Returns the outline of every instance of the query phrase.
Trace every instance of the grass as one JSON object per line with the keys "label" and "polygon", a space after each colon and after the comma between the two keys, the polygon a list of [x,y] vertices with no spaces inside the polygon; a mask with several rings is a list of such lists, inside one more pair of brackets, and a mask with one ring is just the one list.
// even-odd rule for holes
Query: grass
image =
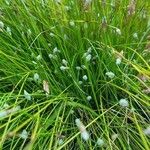
{"label": "grass", "polygon": [[[100,149],[121,150],[149,150],[150,146],[150,131],[148,132],[150,124],[150,49],[149,43],[150,25],[150,5],[149,1],[136,1],[135,5],[128,0],[120,1],[109,1],[94,0],[85,7],[85,3],[80,0],[63,0],[59,3],[55,1],[39,0],[32,1],[28,0],[1,0],[0,4],[0,87],[0,150],[28,150],[33,149],[38,150],[66,150],[70,149],[75,150],[95,150]],[[90,135],[89,139],[85,140],[82,135],[85,130]],[[75,121],[78,117],[82,123],[82,128],[77,126]],[[117,66],[116,62],[117,58],[119,62]],[[121,104],[121,99],[123,99],[123,104]]]}

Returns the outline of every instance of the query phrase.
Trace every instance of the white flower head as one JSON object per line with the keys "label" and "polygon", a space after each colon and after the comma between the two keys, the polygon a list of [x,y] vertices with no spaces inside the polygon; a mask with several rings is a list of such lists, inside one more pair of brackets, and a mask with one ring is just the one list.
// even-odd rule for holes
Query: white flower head
{"label": "white flower head", "polygon": [[93,55],[89,54],[86,56],[86,60],[87,62],[91,60],[92,56]]}
{"label": "white flower head", "polygon": [[81,68],[80,66],[76,66],[76,68],[78,71],[82,69]]}
{"label": "white flower head", "polygon": [[92,52],[92,48],[90,46],[87,51],[88,54]]}
{"label": "white flower head", "polygon": [[93,98],[91,96],[87,96],[87,98],[85,98],[89,101]]}
{"label": "white flower head", "polygon": [[48,47],[51,47],[52,46],[51,43],[48,43]]}
{"label": "white flower head", "polygon": [[122,60],[121,58],[117,58],[116,61],[116,65],[120,65]]}
{"label": "white flower head", "polygon": [[87,131],[86,129],[85,131],[81,132],[81,136],[86,142],[88,140],[90,136],[88,132]]}
{"label": "white flower head", "polygon": [[36,58],[38,61],[42,59],[41,55],[38,55]]}
{"label": "white flower head", "polygon": [[83,82],[81,81],[79,81],[80,86]]}
{"label": "white flower head", "polygon": [[[75,122],[78,128],[79,127],[84,126],[80,120],[78,117],[76,120],[75,118]],[[84,128],[85,128],[86,127],[84,127]]]}
{"label": "white flower head", "polygon": [[81,119],[76,119],[75,122],[77,126],[81,133],[81,138],[82,136],[83,140],[87,141],[88,140],[90,136],[86,129],[84,125],[80,120]]}
{"label": "white flower head", "polygon": [[71,9],[71,7],[70,6],[66,6],[64,7],[66,11],[72,10]]}
{"label": "white flower head", "polygon": [[61,145],[64,143],[63,139],[61,138],[59,139],[58,140],[58,144]]}
{"label": "white flower head", "polygon": [[115,7],[115,3],[114,0],[112,0],[110,4],[111,7]]}
{"label": "white flower head", "polygon": [[31,29],[28,29],[27,31],[27,35],[30,36],[32,33]]}
{"label": "white flower head", "polygon": [[49,86],[48,81],[44,80],[43,81],[43,90],[47,93],[45,94],[49,94],[50,93],[49,88]]}
{"label": "white flower head", "polygon": [[118,138],[118,134],[114,133],[116,134],[112,134],[111,138],[113,141],[117,139]]}
{"label": "white flower head", "polygon": [[36,65],[37,63],[34,61],[31,62]]}
{"label": "white flower head", "polygon": [[138,34],[136,33],[134,33],[133,36],[134,39],[138,39]]}
{"label": "white flower head", "polygon": [[106,75],[111,79],[115,77],[115,74],[114,73],[110,71],[111,72],[106,72]]}
{"label": "white flower head", "polygon": [[119,52],[113,50],[113,52],[116,58],[116,65],[120,65],[122,61],[124,51],[123,53],[123,51]]}
{"label": "white flower head", "polygon": [[8,114],[6,110],[2,110],[4,111],[0,111],[0,118],[6,117]]}
{"label": "white flower head", "polygon": [[51,32],[49,35],[52,37],[56,36],[55,35],[55,34]]}
{"label": "white flower head", "polygon": [[150,135],[150,126],[145,129],[143,131],[145,135]]}
{"label": "white flower head", "polygon": [[11,30],[11,29],[12,28],[8,27],[7,26],[6,31],[9,35],[12,35]]}
{"label": "white flower head", "polygon": [[38,73],[35,73],[33,78],[35,82],[38,82],[40,78]]}
{"label": "white flower head", "polygon": [[50,59],[54,58],[54,55],[52,54],[50,54],[48,55]]}
{"label": "white flower head", "polygon": [[24,129],[21,133],[20,135],[19,133],[19,137],[25,140],[28,138],[28,132]]}
{"label": "white flower head", "polygon": [[85,75],[81,78],[83,78],[83,80],[87,81],[88,78],[87,75]]}
{"label": "white flower head", "polygon": [[4,24],[1,20],[0,22],[0,28],[3,29],[4,28]]}
{"label": "white flower head", "polygon": [[68,62],[64,59],[62,59],[62,64],[66,66],[68,65]]}
{"label": "white flower head", "polygon": [[103,146],[104,144],[104,140],[100,138],[98,138],[97,141],[96,145],[97,144],[99,146]]}
{"label": "white flower head", "polygon": [[124,98],[125,99],[120,99],[119,104],[120,106],[124,107],[128,107],[129,105],[128,100]]}
{"label": "white flower head", "polygon": [[74,27],[75,25],[74,21],[72,20],[69,22],[70,26]]}
{"label": "white flower head", "polygon": [[120,35],[122,34],[120,29],[118,28],[116,28],[116,32],[119,36]]}
{"label": "white flower head", "polygon": [[60,51],[56,46],[53,50],[53,53],[60,53]]}
{"label": "white flower head", "polygon": [[69,69],[69,67],[63,66],[62,67],[61,65],[60,70],[64,71]]}
{"label": "white flower head", "polygon": [[87,51],[87,53],[86,51],[83,55],[83,57],[91,57],[92,48],[90,46]]}
{"label": "white flower head", "polygon": [[24,91],[24,96],[27,100],[31,100],[31,96],[25,89]]}

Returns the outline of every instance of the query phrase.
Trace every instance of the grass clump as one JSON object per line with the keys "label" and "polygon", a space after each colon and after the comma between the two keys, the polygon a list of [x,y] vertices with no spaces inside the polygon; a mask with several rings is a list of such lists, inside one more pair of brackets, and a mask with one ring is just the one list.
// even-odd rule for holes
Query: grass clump
{"label": "grass clump", "polygon": [[150,62],[150,14],[149,10],[150,6],[150,2],[141,0],[137,1],[133,0],[116,1],[76,0],[37,0],[33,1],[29,0],[4,0],[0,2],[0,100],[0,149],[8,150],[21,149],[25,150],[32,149],[47,150],[74,149],[88,150],[99,149],[123,150],[130,149],[149,150],[150,146]]}

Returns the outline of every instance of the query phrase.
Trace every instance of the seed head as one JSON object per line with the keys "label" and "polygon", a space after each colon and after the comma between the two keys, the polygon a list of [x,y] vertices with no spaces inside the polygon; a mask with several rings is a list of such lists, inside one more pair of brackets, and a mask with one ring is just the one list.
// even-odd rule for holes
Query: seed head
{"label": "seed head", "polygon": [[31,96],[25,89],[24,91],[24,96],[27,100],[31,100]]}
{"label": "seed head", "polygon": [[97,141],[97,145],[99,146],[103,146],[104,144],[104,140],[100,138],[98,138]]}
{"label": "seed head", "polygon": [[110,71],[111,72],[106,72],[105,74],[111,79],[115,77],[115,74],[114,73]]}
{"label": "seed head", "polygon": [[150,126],[145,129],[143,131],[145,135],[150,135]]}
{"label": "seed head", "polygon": [[88,78],[87,75],[84,75],[83,78],[83,80],[87,81]]}
{"label": "seed head", "polygon": [[0,22],[0,29],[3,29],[4,28],[4,24],[1,20]]}
{"label": "seed head", "polygon": [[20,135],[19,133],[19,137],[25,140],[28,138],[28,132],[24,129]]}
{"label": "seed head", "polygon": [[128,99],[120,99],[119,104],[120,106],[124,107],[128,107],[129,105],[128,101],[126,100]]}
{"label": "seed head", "polygon": [[87,100],[89,101],[93,98],[91,96],[87,96]]}

